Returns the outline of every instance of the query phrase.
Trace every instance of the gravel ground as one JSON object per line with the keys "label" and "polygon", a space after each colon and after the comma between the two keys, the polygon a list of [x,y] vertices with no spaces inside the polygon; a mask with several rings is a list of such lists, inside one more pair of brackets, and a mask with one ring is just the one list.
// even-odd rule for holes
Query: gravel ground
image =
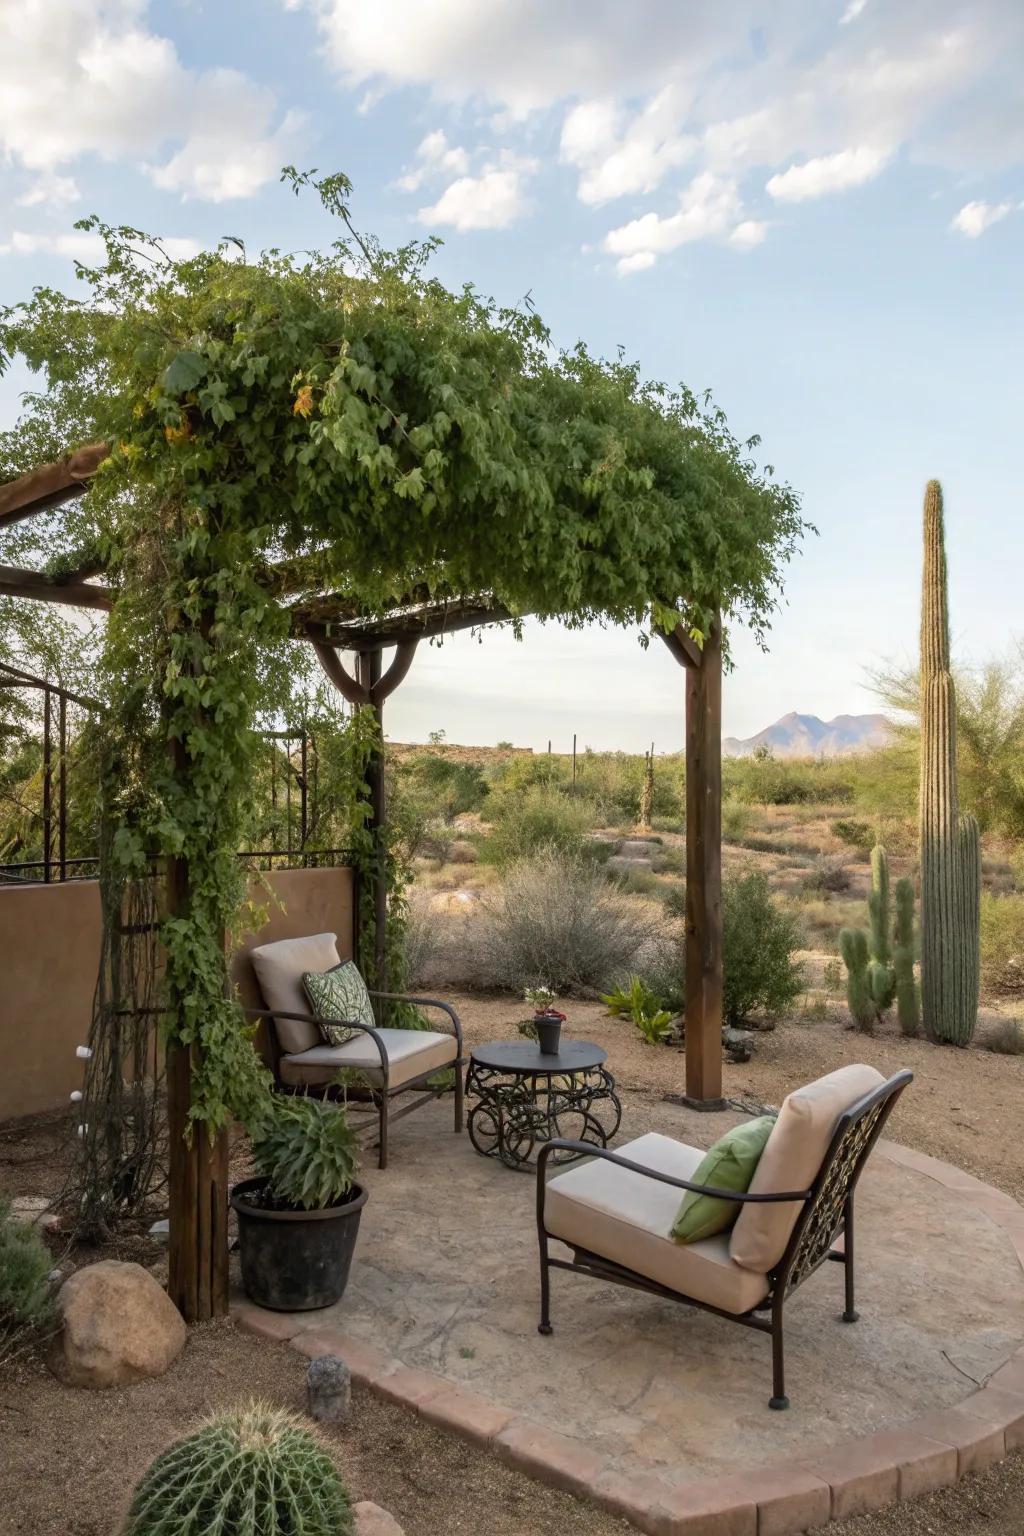
{"label": "gravel ground", "polygon": [[[297,1409],[302,1405],[304,1363],[289,1349],[239,1334],[223,1325],[193,1329],[185,1354],[164,1378],[121,1391],[93,1394],[60,1387],[42,1365],[30,1364],[0,1379],[0,1534],[30,1532],[43,1536],[104,1536],[115,1531],[132,1484],[153,1455],[202,1413],[256,1393]],[[1024,1138],[1020,1134],[1024,1096],[1024,1059],[994,1055],[979,1049],[958,1052],[904,1039],[885,1027],[869,1039],[846,1030],[835,1006],[825,1020],[798,1017],[751,1037],[756,1055],[749,1064],[725,1067],[725,1095],[744,1102],[778,1104],[790,1088],[849,1061],[868,1060],[884,1072],[908,1065],[916,1075],[887,1131],[896,1140],[956,1163],[1024,1200]],[[359,1392],[352,1427],[332,1434],[331,1444],[354,1499],[370,1498],[392,1510],[410,1536],[437,1536],[440,1531],[477,1536],[609,1536],[629,1529],[624,1523],[511,1471],[486,1454],[443,1434],[396,1406]],[[1024,1459],[1019,1455],[951,1490],[831,1529],[841,1536],[1021,1536],[1024,1531]],[[608,1018],[600,1004],[568,1002],[568,1033],[604,1044],[624,1098],[623,1139],[644,1129],[648,1111],[662,1096],[684,1091],[682,1052],[646,1046],[629,1023]],[[0,1128],[0,1187],[13,1194],[57,1194],[68,1143],[62,1116]],[[524,1009],[508,998],[457,998],[468,1043],[510,1035]],[[144,1237],[127,1234],[110,1253],[161,1269],[165,1250]],[[86,1263],[100,1254],[80,1251],[69,1261]]]}

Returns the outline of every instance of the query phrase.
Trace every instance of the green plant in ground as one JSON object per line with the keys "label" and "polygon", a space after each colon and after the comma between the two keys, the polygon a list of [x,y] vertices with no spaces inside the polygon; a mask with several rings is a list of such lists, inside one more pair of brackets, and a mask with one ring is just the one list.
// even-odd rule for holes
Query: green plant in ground
{"label": "green plant in ground", "polygon": [[749,829],[753,813],[750,806],[736,799],[726,799],[722,806],[721,818],[722,838],[724,842],[735,843],[741,841]]}
{"label": "green plant in ground", "polygon": [[306,1210],[323,1209],[342,1202],[351,1189],[358,1163],[358,1140],[342,1105],[304,1096],[274,1094],[251,1136],[253,1159],[258,1172],[269,1181],[269,1196],[284,1205]]}
{"label": "green plant in ground", "polygon": [[1011,1055],[1024,1055],[1024,1031],[1019,1020],[1007,1018],[999,1020],[990,1030],[984,1042],[986,1048],[993,1053]]}
{"label": "green plant in ground", "polygon": [[947,581],[941,486],[932,480],[926,490],[924,510],[924,565],[922,587],[920,687],[921,707],[920,848],[922,905],[921,981],[924,1025],[930,1040],[963,1046],[970,1043],[977,1020],[980,974],[980,913],[981,867],[978,823],[973,816],[960,816],[957,773],[956,696],[950,665]]}
{"label": "green plant in ground", "polygon": [[830,992],[837,992],[842,984],[842,967],[839,961],[835,959],[830,959],[824,965],[822,975],[823,983]]}
{"label": "green plant in ground", "polygon": [[629,1016],[649,1045],[664,1043],[673,1015],[664,1008],[662,998],[648,986],[640,976],[634,973],[630,976],[627,988],[619,986],[600,997],[613,1016]]}
{"label": "green plant in ground", "polygon": [[585,800],[571,798],[554,786],[535,785],[521,794],[503,797],[492,830],[483,847],[485,859],[503,868],[542,849],[552,848],[571,855],[578,854],[593,823],[593,807]]}
{"label": "green plant in ground", "polygon": [[850,818],[838,818],[832,824],[832,831],[839,840],[863,853],[870,850],[875,840],[871,825],[867,822]]}
{"label": "green plant in ground", "polygon": [[895,920],[892,964],[898,1020],[902,1034],[908,1037],[916,1037],[920,1029],[920,1009],[919,990],[915,976],[914,893],[913,882],[907,877],[902,877],[895,885],[896,916]]}
{"label": "green plant in ground", "polygon": [[0,1196],[0,1367],[21,1354],[56,1324],[56,1312],[51,1274],[53,1263],[42,1237],[35,1226],[14,1220],[8,1197]]}
{"label": "green plant in ground", "polygon": [[259,1401],[216,1414],[155,1458],[136,1486],[121,1536],[320,1536],[348,1536],[355,1530],[347,1492],[323,1441],[292,1414]]}
{"label": "green plant in ground", "polygon": [[870,1033],[878,1016],[877,1006],[871,990],[869,950],[867,934],[861,929],[843,929],[839,936],[840,950],[847,972],[847,1000],[850,1013],[857,1027],[865,1033]]}
{"label": "green plant in ground", "polygon": [[792,957],[801,944],[796,920],[773,900],[766,874],[756,871],[725,878],[722,891],[723,947],[723,1013],[728,1024],[736,1024],[759,1008],[770,1018],[783,1012],[800,994],[803,984],[803,969]]}

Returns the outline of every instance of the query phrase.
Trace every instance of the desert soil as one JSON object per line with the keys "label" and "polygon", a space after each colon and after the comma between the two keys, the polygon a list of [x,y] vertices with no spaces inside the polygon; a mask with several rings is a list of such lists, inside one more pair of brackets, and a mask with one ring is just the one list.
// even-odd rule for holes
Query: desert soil
{"label": "desert soil", "polygon": [[[165,1378],[100,1394],[61,1387],[38,1361],[9,1369],[0,1382],[0,1534],[30,1532],[37,1536],[105,1536],[116,1531],[132,1485],[153,1455],[204,1413],[255,1394],[301,1410],[305,1362],[288,1348],[239,1334],[229,1324],[194,1328],[185,1352]],[[838,1007],[825,1020],[797,1017],[751,1037],[755,1055],[749,1063],[725,1068],[725,1095],[747,1105],[777,1105],[792,1086],[853,1060],[869,1060],[884,1072],[907,1065],[916,1076],[888,1130],[894,1139],[962,1166],[1020,1199],[1024,1198],[1024,1138],[1020,1134],[1024,1087],[1024,1058],[994,1055],[978,1049],[954,1053],[883,1029],[870,1040],[846,1030]],[[391,1510],[410,1536],[437,1536],[440,1531],[478,1536],[610,1535],[630,1529],[623,1522],[513,1472],[485,1453],[434,1429],[406,1410],[357,1391],[351,1426],[330,1432],[330,1446],[354,1499],[370,1498]],[[833,1528],[837,1536],[1020,1536],[1024,1531],[1024,1458],[1017,1456],[953,1489]],[[608,1018],[600,1004],[567,1003],[570,1033],[605,1045],[623,1096],[624,1124],[620,1140],[643,1128],[649,1110],[663,1095],[683,1092],[684,1064],[681,1052],[646,1046],[628,1023]],[[61,1186],[69,1135],[61,1118],[0,1128],[0,1187],[11,1194],[56,1196]],[[523,1010],[513,999],[457,998],[468,1043],[511,1034]],[[151,1239],[128,1234],[109,1253],[163,1271],[164,1250]],[[61,1253],[55,1239],[56,1256],[67,1266],[101,1256],[94,1252]]]}

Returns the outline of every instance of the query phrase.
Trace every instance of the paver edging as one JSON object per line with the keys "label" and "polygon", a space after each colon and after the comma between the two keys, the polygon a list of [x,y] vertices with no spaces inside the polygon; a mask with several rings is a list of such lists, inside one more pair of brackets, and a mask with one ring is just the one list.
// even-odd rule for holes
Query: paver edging
{"label": "paver edging", "polygon": [[[336,1328],[291,1315],[268,1312],[245,1301],[233,1308],[238,1327],[286,1344],[305,1355],[334,1354],[346,1361],[354,1380],[451,1432],[491,1448],[506,1464],[627,1518],[648,1536],[795,1536],[822,1523],[949,1486],[969,1472],[991,1464],[1024,1444],[1024,1345],[975,1392],[950,1408],[927,1412],[887,1430],[841,1442],[804,1458],[790,1458],[749,1472],[676,1484],[642,1468],[633,1473],[599,1457],[584,1443],[524,1417],[452,1379],[413,1367]],[[891,1141],[877,1148],[892,1161],[930,1177],[1006,1231],[1024,1268],[1024,1209],[1009,1197],[956,1167]]]}

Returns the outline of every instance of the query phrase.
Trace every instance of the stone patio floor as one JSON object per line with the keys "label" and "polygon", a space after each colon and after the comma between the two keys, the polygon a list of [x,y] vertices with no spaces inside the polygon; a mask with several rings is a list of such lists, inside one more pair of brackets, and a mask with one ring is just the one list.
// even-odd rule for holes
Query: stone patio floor
{"label": "stone patio floor", "polygon": [[[291,1318],[291,1332],[334,1329],[412,1368],[469,1389],[510,1416],[573,1438],[624,1479],[653,1473],[661,1484],[684,1485],[824,1455],[838,1447],[964,1402],[1024,1345],[1024,1212],[1009,1198],[949,1166],[885,1141],[876,1149],[858,1190],[858,1325],[842,1324],[842,1268],[827,1264],[786,1303],[788,1413],[770,1412],[770,1338],[695,1310],[564,1272],[552,1272],[554,1336],[537,1334],[538,1272],[533,1179],[476,1154],[466,1135],[453,1135],[450,1099],[424,1107],[393,1129],[389,1169],[379,1172],[368,1154],[362,1177],[370,1189],[348,1291],[336,1307]],[[617,1146],[650,1129],[705,1146],[741,1117],[734,1114],[703,1115],[630,1096]]]}

